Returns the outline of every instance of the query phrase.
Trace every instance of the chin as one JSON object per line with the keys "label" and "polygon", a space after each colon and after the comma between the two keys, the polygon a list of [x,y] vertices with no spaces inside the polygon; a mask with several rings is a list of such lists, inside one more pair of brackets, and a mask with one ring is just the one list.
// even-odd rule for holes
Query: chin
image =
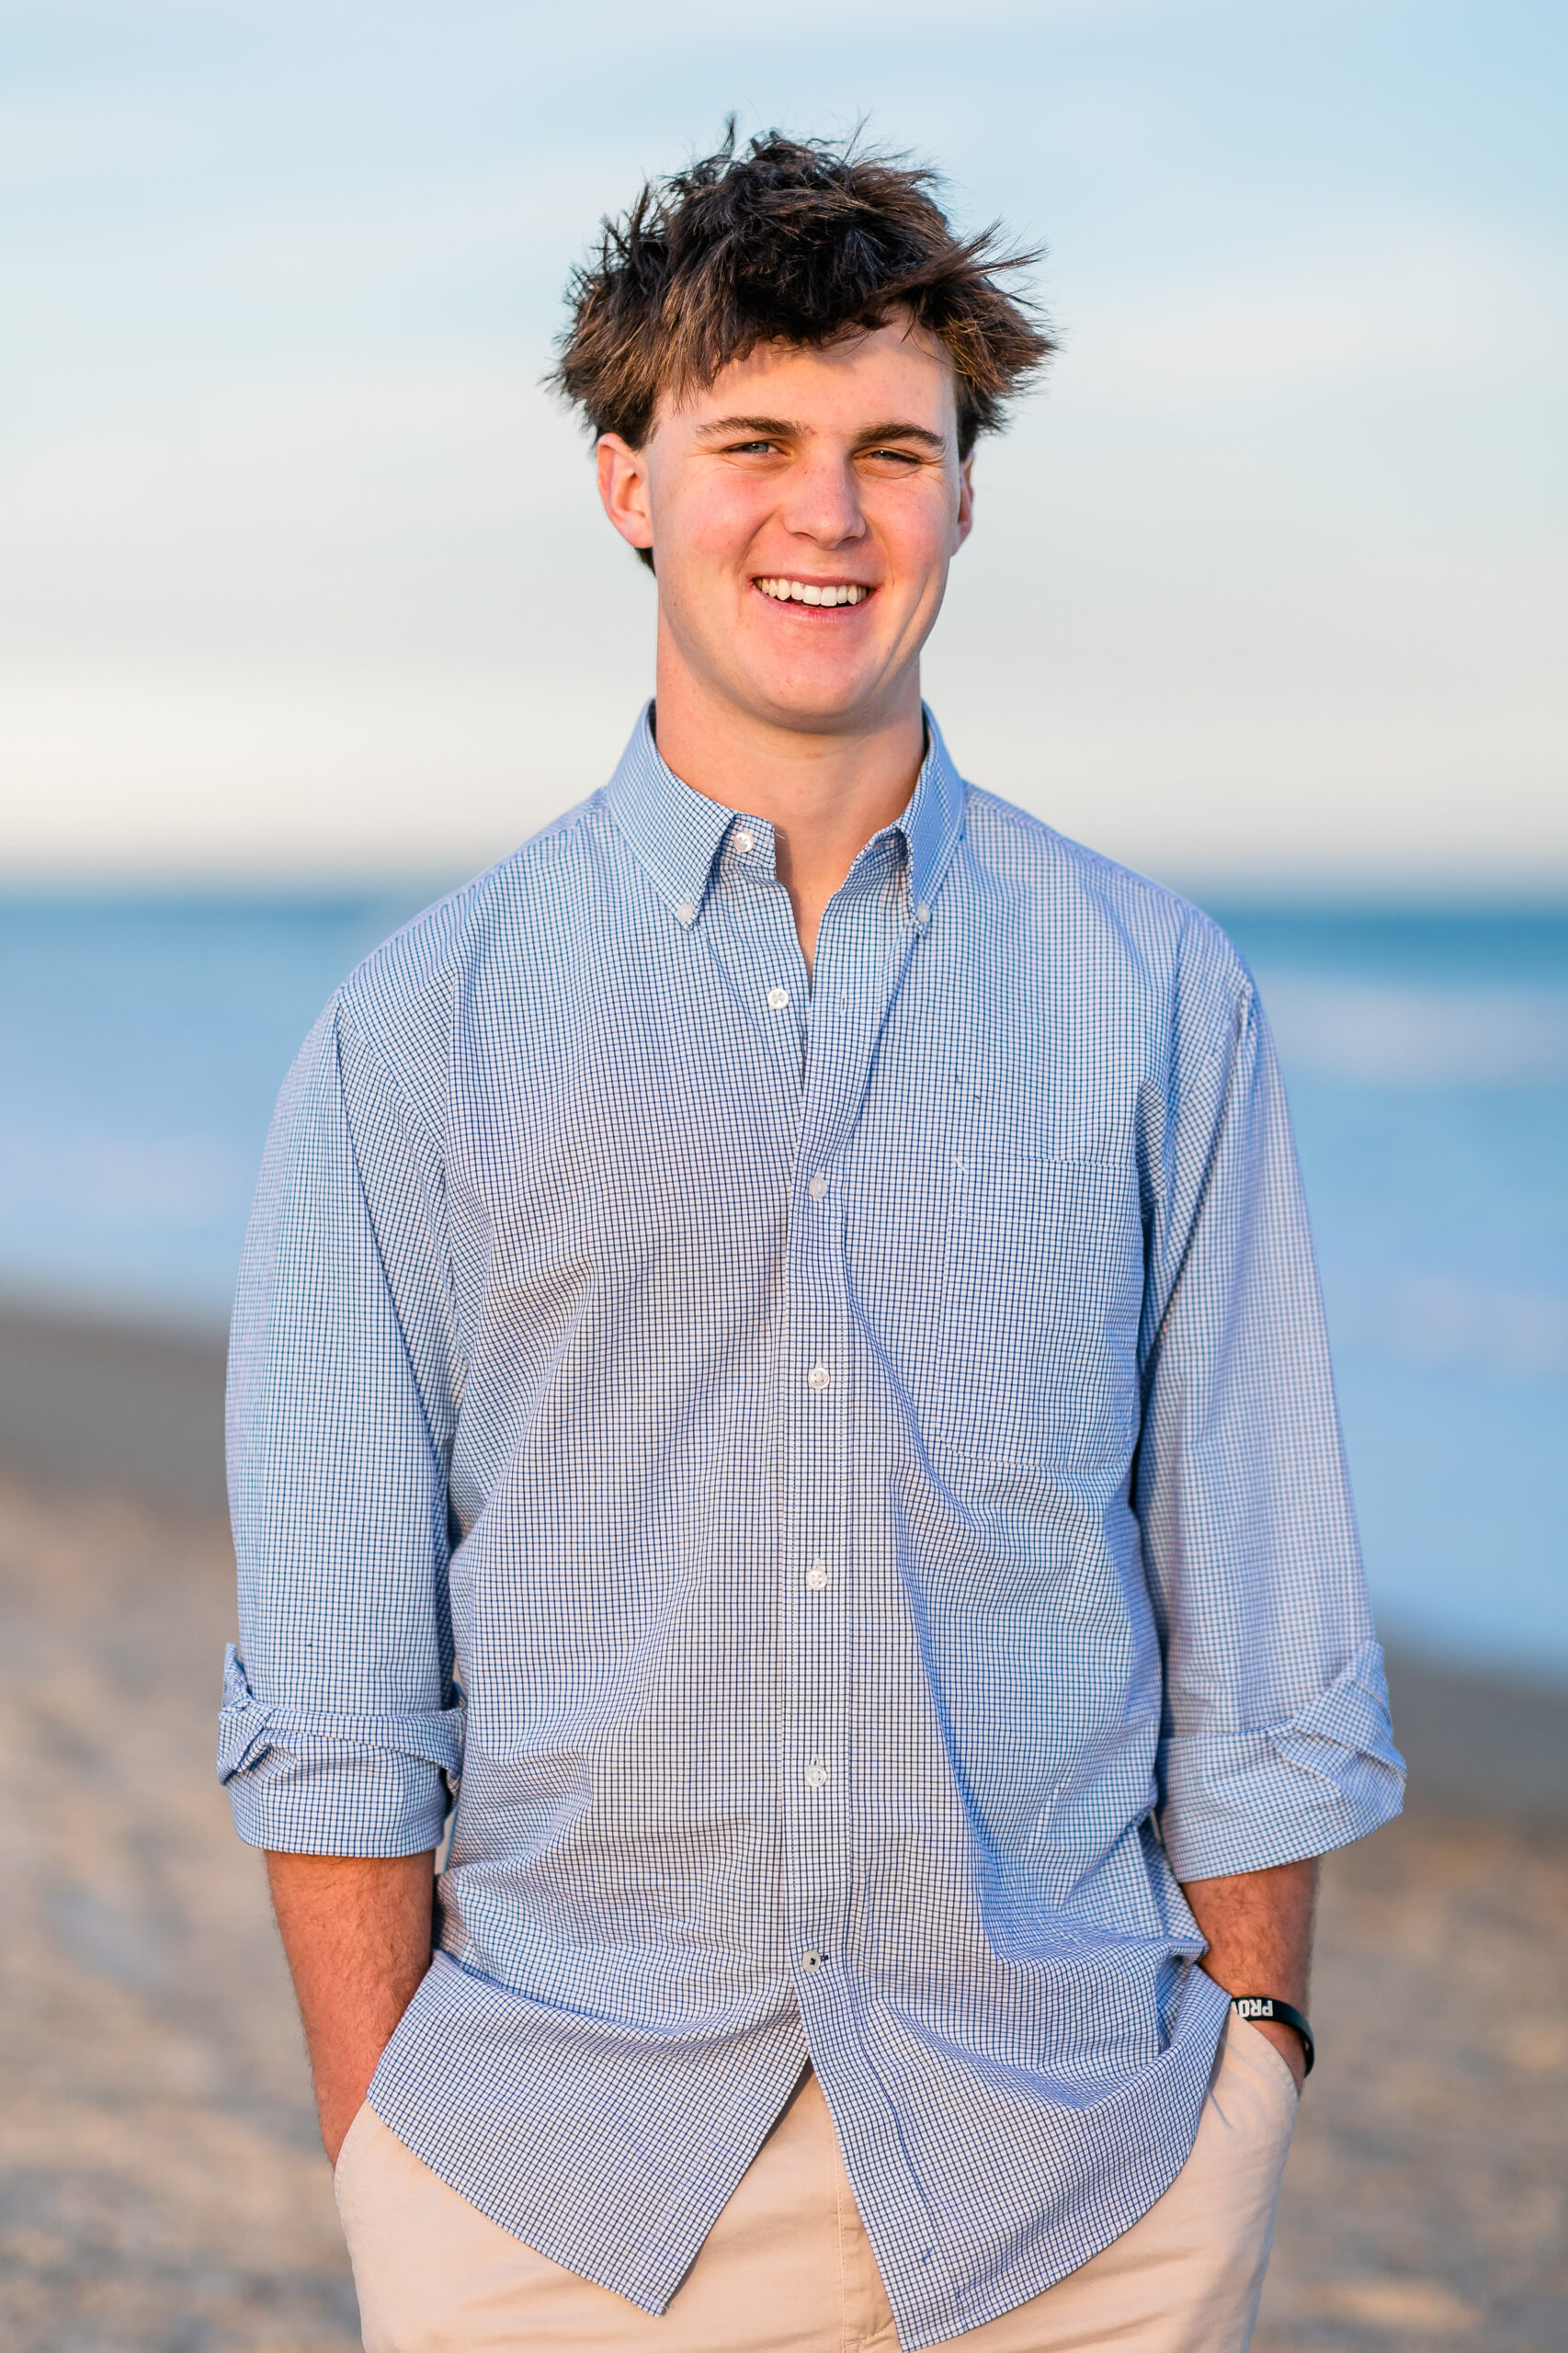
{"label": "chin", "polygon": [[869,719],[878,700],[878,681],[846,677],[801,678],[798,674],[783,679],[754,676],[745,681],[745,699],[765,709],[779,722],[815,732]]}
{"label": "chin", "polygon": [[829,733],[852,731],[871,722],[873,715],[865,699],[858,698],[824,698],[808,700],[778,698],[763,706],[773,722],[802,733]]}

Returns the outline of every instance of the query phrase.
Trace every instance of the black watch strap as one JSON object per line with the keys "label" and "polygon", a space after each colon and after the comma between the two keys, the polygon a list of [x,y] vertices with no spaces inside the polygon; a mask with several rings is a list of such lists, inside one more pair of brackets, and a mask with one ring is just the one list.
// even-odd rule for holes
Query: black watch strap
{"label": "black watch strap", "polygon": [[1310,2075],[1314,2064],[1315,2048],[1312,2033],[1307,2018],[1299,2009],[1275,1996],[1248,1995],[1232,1997],[1231,2009],[1239,2016],[1252,2022],[1266,2020],[1285,2025],[1297,2034],[1302,2045],[1305,2063],[1304,2074]]}

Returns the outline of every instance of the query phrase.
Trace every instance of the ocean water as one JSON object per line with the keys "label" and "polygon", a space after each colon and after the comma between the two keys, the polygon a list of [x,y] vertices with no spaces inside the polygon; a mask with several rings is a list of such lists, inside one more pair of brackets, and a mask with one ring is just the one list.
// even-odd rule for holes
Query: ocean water
{"label": "ocean water", "polygon": [[[1225,904],[1212,905],[1256,971],[1285,1064],[1320,1253],[1346,1434],[1375,1605],[1384,1634],[1432,1654],[1568,1678],[1568,1519],[1559,1488],[1568,1463],[1568,911]],[[252,1183],[275,1093],[298,1043],[341,975],[431,893],[288,897],[15,895],[0,899],[0,1291],[210,1324],[226,1313]]]}

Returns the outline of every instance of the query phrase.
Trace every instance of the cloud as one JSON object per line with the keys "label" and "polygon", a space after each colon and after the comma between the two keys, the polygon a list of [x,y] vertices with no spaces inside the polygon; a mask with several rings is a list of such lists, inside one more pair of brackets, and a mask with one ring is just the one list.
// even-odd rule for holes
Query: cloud
{"label": "cloud", "polygon": [[1113,284],[1081,302],[1069,328],[1066,381],[1076,403],[1108,401],[1143,410],[1178,406],[1221,415],[1236,407],[1295,395],[1410,385],[1451,388],[1457,379],[1530,378],[1564,356],[1565,274],[1559,260],[1467,220],[1372,218],[1322,225],[1315,253],[1283,252],[1244,274],[1187,279],[1167,274],[1143,287]]}
{"label": "cloud", "polygon": [[562,669],[421,656],[222,658],[41,659],[0,679],[0,763],[7,779],[0,866],[17,875],[287,878],[293,873],[460,876],[492,861],[603,782],[619,755],[652,675],[605,677],[583,650]]}

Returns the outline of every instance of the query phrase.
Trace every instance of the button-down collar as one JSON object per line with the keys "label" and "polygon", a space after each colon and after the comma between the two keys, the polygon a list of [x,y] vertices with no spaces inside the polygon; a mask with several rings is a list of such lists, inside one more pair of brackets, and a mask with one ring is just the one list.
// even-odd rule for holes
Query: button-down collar
{"label": "button-down collar", "polygon": [[[732,849],[772,868],[774,831],[768,822],[746,812],[743,793],[731,807],[696,790],[673,773],[657,750],[653,730],[654,706],[650,702],[641,715],[606,792],[613,820],[679,921],[689,926],[699,920],[706,904],[719,851],[728,836]],[[910,917],[924,928],[962,830],[966,787],[954,767],[932,714],[924,710],[926,750],[910,801],[902,813],[859,853],[864,859],[882,842],[894,838],[905,860]]]}

